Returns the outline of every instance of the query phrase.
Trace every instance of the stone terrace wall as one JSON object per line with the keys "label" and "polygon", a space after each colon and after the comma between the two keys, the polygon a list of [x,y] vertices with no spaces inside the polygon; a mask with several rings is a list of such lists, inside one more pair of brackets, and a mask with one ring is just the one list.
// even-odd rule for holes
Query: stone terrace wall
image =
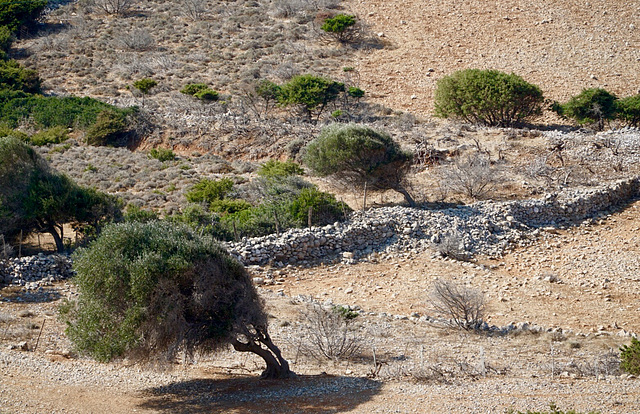
{"label": "stone terrace wall", "polygon": [[441,210],[424,210],[401,207],[387,207],[354,213],[348,222],[307,229],[294,229],[282,234],[249,239],[227,245],[229,251],[245,265],[270,264],[278,266],[286,264],[308,264],[321,261],[354,260],[376,252],[386,252],[410,250],[421,251],[441,242],[444,238],[454,235],[460,240],[461,248],[472,254],[501,255],[505,249],[514,244],[526,245],[531,236],[536,234],[542,226],[562,226],[579,223],[600,213],[618,208],[639,195],[640,181],[637,177],[598,187],[565,190],[559,193],[549,194],[540,199],[503,202],[488,201]]}

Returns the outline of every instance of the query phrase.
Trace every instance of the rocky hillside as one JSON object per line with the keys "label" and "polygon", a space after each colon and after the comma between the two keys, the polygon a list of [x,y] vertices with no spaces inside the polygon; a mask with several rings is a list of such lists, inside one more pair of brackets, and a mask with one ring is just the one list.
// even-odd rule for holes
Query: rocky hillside
{"label": "rocky hillside", "polygon": [[355,54],[364,89],[372,92],[374,100],[390,107],[426,116],[431,113],[434,88],[437,80],[453,71],[468,68],[493,69],[515,73],[540,86],[549,99],[564,100],[585,88],[602,87],[621,96],[636,94],[640,91],[637,75],[640,65],[640,16],[637,3],[619,0],[592,0],[588,2],[573,0],[543,0],[534,2],[521,0],[501,0],[490,2],[475,0],[462,2],[444,1],[376,1],[351,0],[346,3],[350,9],[369,24],[373,32],[384,37],[388,47]]}

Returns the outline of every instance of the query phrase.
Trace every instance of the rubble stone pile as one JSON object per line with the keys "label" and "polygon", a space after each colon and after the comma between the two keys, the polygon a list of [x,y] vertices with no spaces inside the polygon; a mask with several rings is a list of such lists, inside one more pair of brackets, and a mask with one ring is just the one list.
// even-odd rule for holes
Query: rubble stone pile
{"label": "rubble stone pile", "polygon": [[227,244],[230,253],[246,265],[263,265],[269,263],[275,266],[290,264],[310,264],[322,261],[354,261],[375,253],[388,253],[400,251],[413,251],[417,253],[438,245],[446,239],[454,238],[460,249],[471,254],[484,254],[491,257],[498,257],[507,249],[515,245],[526,246],[546,227],[561,227],[579,223],[610,211],[638,196],[640,185],[640,180],[636,177],[597,187],[570,189],[547,195],[540,199],[502,202],[486,201],[439,210],[417,209],[398,206],[373,209],[363,212],[355,212],[347,222],[306,229],[292,229],[282,234],[246,239],[240,242]]}

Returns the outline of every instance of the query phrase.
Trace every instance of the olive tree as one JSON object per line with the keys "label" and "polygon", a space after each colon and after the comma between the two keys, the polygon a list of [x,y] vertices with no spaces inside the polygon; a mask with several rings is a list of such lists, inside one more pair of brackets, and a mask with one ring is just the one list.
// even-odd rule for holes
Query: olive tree
{"label": "olive tree", "polygon": [[78,299],[65,305],[61,313],[67,324],[67,333],[79,351],[86,353],[103,362],[125,356],[139,360],[172,361],[180,353],[191,355],[215,351],[230,343],[237,351],[255,353],[266,362],[262,378],[288,378],[295,375],[268,333],[267,313],[246,269],[232,257],[211,237],[201,235],[187,226],[164,221],[113,223],[87,248],[78,250],[74,256],[75,279],[79,292]]}
{"label": "olive tree", "polygon": [[11,239],[21,232],[26,233],[37,231],[50,233],[54,240],[58,251],[64,251],[63,236],[64,223],[88,224],[96,228],[102,221],[119,216],[119,204],[116,198],[92,189],[79,186],[68,177],[52,169],[42,157],[29,145],[12,136],[0,138],[0,233]]}
{"label": "olive tree", "polygon": [[308,144],[305,150],[304,163],[316,174],[320,176],[330,176],[343,183],[360,187],[366,185],[369,189],[380,190],[394,190],[402,194],[409,205],[414,206],[415,202],[403,184],[406,174],[411,166],[413,155],[409,152],[402,150],[399,145],[387,133],[359,124],[342,124],[336,123],[323,128],[318,137]]}

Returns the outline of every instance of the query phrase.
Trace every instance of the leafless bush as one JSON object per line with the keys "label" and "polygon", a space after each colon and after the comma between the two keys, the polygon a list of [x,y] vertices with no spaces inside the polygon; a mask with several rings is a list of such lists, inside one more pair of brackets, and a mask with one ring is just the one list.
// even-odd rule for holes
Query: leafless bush
{"label": "leafless bush", "polygon": [[441,167],[440,171],[441,181],[441,186],[448,187],[452,192],[463,194],[473,199],[478,199],[485,198],[493,191],[500,180],[501,176],[500,171],[497,167],[492,165],[488,156],[478,153],[474,153],[459,159],[452,164]]}
{"label": "leafless bush", "polygon": [[564,364],[558,364],[554,370],[561,373],[565,372],[572,376],[581,377],[598,377],[604,375],[620,375],[620,358],[618,353],[611,349],[607,352],[596,355],[591,358],[574,358]]}
{"label": "leafless bush", "polygon": [[[5,242],[4,235],[0,234],[0,260],[7,259],[14,256],[15,252],[13,246]],[[0,262],[0,274],[2,274],[2,263]]]}
{"label": "leafless bush", "polygon": [[128,13],[135,3],[135,0],[93,0],[94,4],[103,11],[108,14],[115,15],[124,15]]}
{"label": "leafless bush", "polygon": [[126,49],[134,51],[147,51],[152,50],[155,46],[155,40],[151,34],[147,30],[141,29],[137,29],[127,33],[123,34],[119,39],[119,44]]}
{"label": "leafless bush", "polygon": [[466,330],[476,330],[480,328],[483,322],[484,313],[486,309],[484,295],[480,291],[455,284],[454,282],[445,280],[436,280],[430,298],[430,303],[434,310],[445,315],[451,320],[451,324]]}
{"label": "leafless bush", "polygon": [[435,249],[441,256],[446,257],[452,258],[456,260],[464,261],[468,261],[471,259],[471,255],[469,251],[465,249],[463,241],[459,234],[455,233],[451,234],[447,234],[441,238],[440,242],[434,244]]}
{"label": "leafless bush", "polygon": [[524,175],[528,178],[538,180],[543,179],[547,184],[551,184],[554,180],[555,168],[549,165],[547,156],[538,156],[526,165],[524,167]]}
{"label": "leafless bush", "polygon": [[334,309],[330,310],[326,310],[321,305],[313,304],[303,313],[307,320],[305,342],[301,346],[301,351],[305,354],[319,361],[327,359],[334,361],[349,359],[359,354],[362,348],[362,340],[358,335],[358,330],[352,320]]}
{"label": "leafless bush", "polygon": [[182,5],[182,13],[191,20],[196,21],[201,20],[207,11],[206,6],[204,0],[180,0],[180,4]]}

